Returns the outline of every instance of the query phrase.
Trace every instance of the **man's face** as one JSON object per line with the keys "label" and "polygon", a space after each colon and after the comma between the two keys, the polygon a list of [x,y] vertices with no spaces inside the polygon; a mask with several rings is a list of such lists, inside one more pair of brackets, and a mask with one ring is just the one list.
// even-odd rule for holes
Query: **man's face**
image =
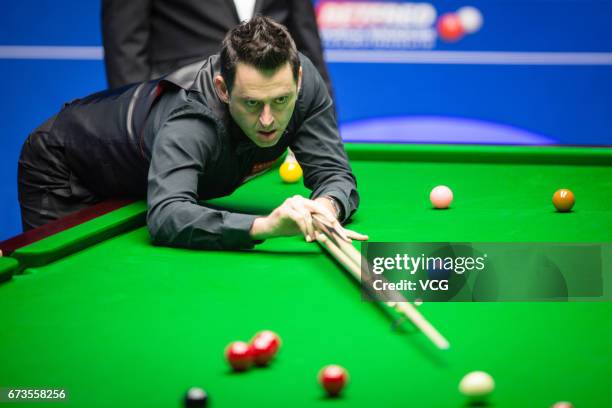
{"label": "man's face", "polygon": [[251,141],[260,147],[267,147],[274,146],[281,137],[289,122],[294,110],[298,92],[298,85],[301,79],[301,69],[299,75],[298,83],[295,80],[289,63],[274,71],[261,71],[250,65],[238,63],[236,67],[234,84],[229,99],[229,111],[234,120]]}

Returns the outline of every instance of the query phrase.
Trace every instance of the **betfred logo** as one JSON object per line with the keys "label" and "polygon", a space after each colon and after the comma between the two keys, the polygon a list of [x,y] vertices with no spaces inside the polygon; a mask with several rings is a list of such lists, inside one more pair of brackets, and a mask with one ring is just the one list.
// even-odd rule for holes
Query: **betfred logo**
{"label": "betfred logo", "polygon": [[436,10],[431,4],[425,3],[367,2],[351,2],[319,1],[317,8],[317,20],[320,27],[324,29],[329,28],[344,28],[405,27],[423,28],[430,27],[436,20]]}
{"label": "betfred logo", "polygon": [[477,8],[469,6],[463,7],[454,12],[445,13],[438,17],[438,13],[431,3],[334,1],[320,0],[316,7],[318,24],[326,48],[383,49],[431,49],[435,47],[438,37],[447,42],[455,42],[467,35],[477,32],[483,24],[482,14]]}

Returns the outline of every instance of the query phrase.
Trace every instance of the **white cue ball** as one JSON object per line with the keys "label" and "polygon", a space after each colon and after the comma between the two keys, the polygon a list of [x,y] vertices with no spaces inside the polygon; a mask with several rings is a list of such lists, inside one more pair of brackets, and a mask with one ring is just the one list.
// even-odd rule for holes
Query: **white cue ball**
{"label": "white cue ball", "polygon": [[465,6],[460,8],[457,12],[457,14],[466,33],[473,33],[477,31],[482,27],[483,23],[483,17],[481,13],[477,8],[469,6]]}
{"label": "white cue ball", "polygon": [[471,397],[484,397],[490,394],[494,390],[495,384],[493,378],[488,373],[481,371],[473,371],[464,376],[459,385],[460,392],[466,396]]}
{"label": "white cue ball", "polygon": [[573,404],[569,402],[565,401],[558,401],[560,402],[556,402],[551,408],[574,408]]}

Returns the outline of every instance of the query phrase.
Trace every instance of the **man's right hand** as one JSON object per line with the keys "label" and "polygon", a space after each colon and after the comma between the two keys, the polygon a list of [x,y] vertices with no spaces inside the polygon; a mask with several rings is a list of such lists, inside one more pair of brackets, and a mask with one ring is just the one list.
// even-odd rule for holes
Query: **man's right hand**
{"label": "man's right hand", "polygon": [[301,234],[305,237],[306,241],[311,242],[315,240],[314,228],[312,220],[312,215],[317,214],[321,216],[331,225],[343,232],[347,239],[367,240],[368,237],[353,231],[344,229],[325,205],[319,202],[296,195],[286,200],[268,216],[255,219],[250,234],[253,239],[258,240],[275,237],[290,236]]}

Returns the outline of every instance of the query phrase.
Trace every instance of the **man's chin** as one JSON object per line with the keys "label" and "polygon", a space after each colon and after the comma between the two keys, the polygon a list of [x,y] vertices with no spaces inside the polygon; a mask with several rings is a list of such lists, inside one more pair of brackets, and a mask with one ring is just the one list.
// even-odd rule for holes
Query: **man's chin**
{"label": "man's chin", "polygon": [[257,132],[255,136],[256,137],[252,139],[258,147],[271,147],[277,144],[280,138],[279,136],[280,132],[278,130],[271,133]]}

